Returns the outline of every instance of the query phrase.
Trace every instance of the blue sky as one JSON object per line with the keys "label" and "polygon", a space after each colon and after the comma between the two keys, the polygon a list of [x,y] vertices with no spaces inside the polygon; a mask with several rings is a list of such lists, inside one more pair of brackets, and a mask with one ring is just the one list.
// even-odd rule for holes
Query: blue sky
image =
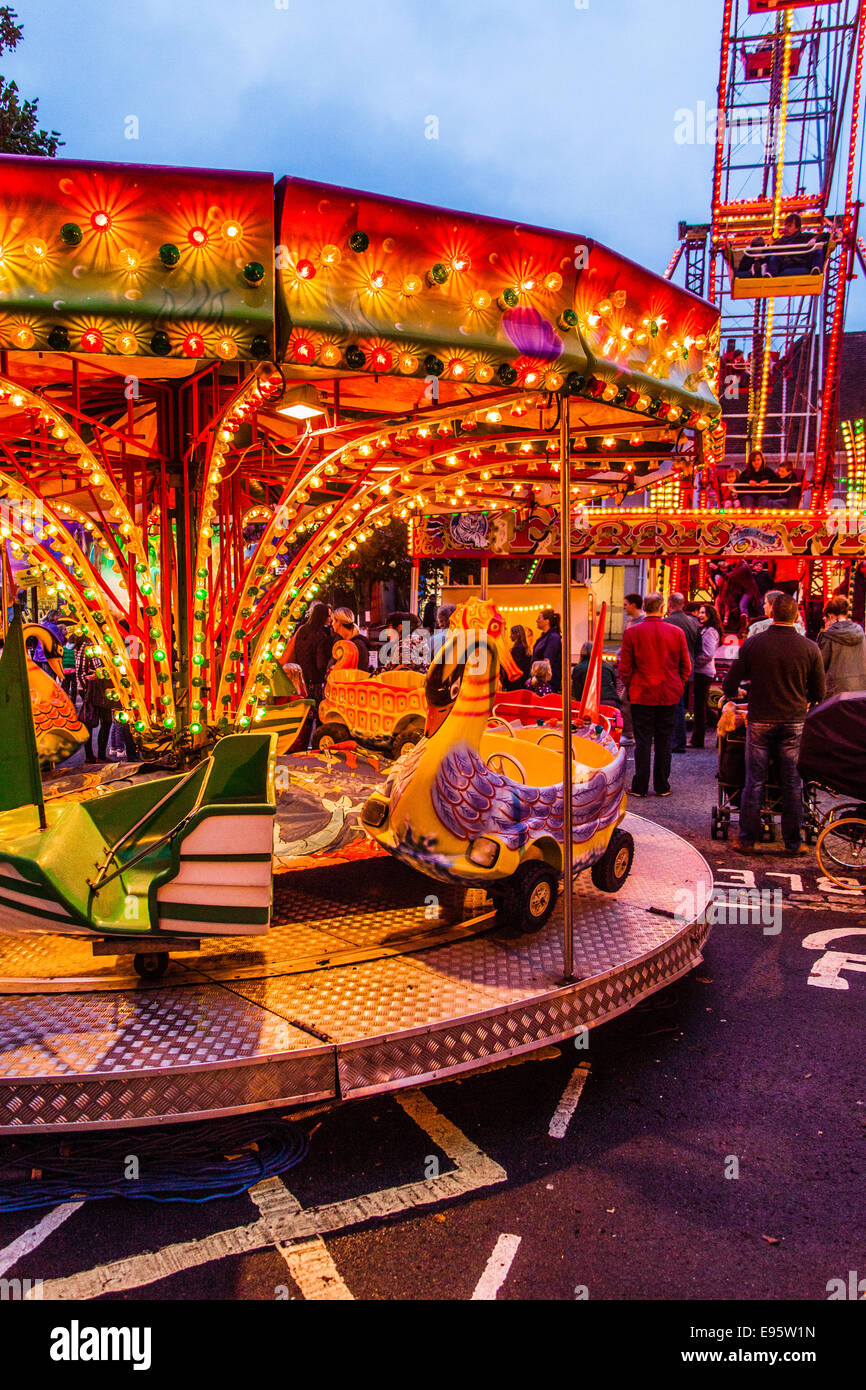
{"label": "blue sky", "polygon": [[[675,246],[678,220],[708,221],[713,146],[679,144],[673,139],[678,109],[714,106],[722,0],[586,0],[482,0],[103,0],[12,0],[26,34],[16,54],[0,58],[3,74],[16,79],[24,96],[39,96],[41,124],[61,131],[64,157],[209,167],[270,170],[592,235],[652,269],[663,271]],[[848,327],[866,327],[866,296],[857,282]],[[139,140],[124,138],[125,118],[138,116]],[[438,139],[426,139],[431,117],[438,119]]]}

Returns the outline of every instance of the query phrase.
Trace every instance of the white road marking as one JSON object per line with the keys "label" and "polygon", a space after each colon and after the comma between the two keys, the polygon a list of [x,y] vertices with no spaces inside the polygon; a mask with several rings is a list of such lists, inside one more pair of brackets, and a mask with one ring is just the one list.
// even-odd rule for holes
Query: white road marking
{"label": "white road marking", "polygon": [[20,1259],[34,1250],[56,1229],[77,1210],[82,1206],[82,1202],[62,1204],[49,1212],[35,1225],[30,1228],[9,1245],[0,1250],[0,1276],[4,1276],[9,1269]]}
{"label": "white road marking", "polygon": [[455,1198],[507,1179],[506,1171],[474,1145],[459,1129],[444,1117],[421,1091],[408,1091],[394,1096],[403,1109],[455,1164],[456,1169],[433,1178],[381,1190],[323,1206],[300,1209],[296,1199],[281,1182],[276,1187],[257,1184],[255,1198],[264,1214],[251,1224],[98,1266],[67,1278],[43,1281],[41,1299],[88,1299],[143,1286],[218,1259],[309,1239],[415,1207],[419,1208]]}
{"label": "white road marking", "polygon": [[[286,1242],[278,1238],[275,1242],[277,1250],[284,1260],[293,1279],[306,1301],[353,1301],[353,1296],[340,1275],[321,1236],[297,1242]],[[259,1209],[264,1220],[270,1224],[274,1216],[296,1215],[302,1211],[301,1204],[279,1177],[272,1177],[256,1185],[249,1194]]]}
{"label": "white road marking", "polygon": [[589,1074],[590,1064],[586,1062],[578,1065],[573,1072],[552,1118],[548,1132],[550,1137],[560,1139],[565,1136],[571,1119],[579,1101],[584,1086]]}
{"label": "white road marking", "polygon": [[507,1277],[521,1241],[521,1237],[504,1233],[498,1239],[482,1275],[469,1301],[495,1301],[499,1291]]}

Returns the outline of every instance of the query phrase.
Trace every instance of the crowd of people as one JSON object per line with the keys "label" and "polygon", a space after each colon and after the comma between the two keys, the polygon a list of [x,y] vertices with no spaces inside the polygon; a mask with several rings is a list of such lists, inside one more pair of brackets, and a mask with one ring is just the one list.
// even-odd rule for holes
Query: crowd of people
{"label": "crowd of people", "polygon": [[[723,696],[735,701],[743,684],[747,686],[746,777],[736,849],[751,854],[760,835],[761,811],[771,761],[779,767],[784,842],[788,853],[802,852],[802,785],[796,770],[803,724],[809,707],[832,695],[866,691],[866,636],[862,625],[852,620],[847,596],[836,594],[823,609],[823,627],[815,643],[807,638],[796,596],[770,587],[762,596],[763,617],[755,618],[722,683]],[[656,796],[670,796],[672,755],[686,753],[686,713],[690,704],[694,712],[691,748],[705,747],[709,692],[717,677],[716,656],[726,636],[716,604],[686,602],[682,594],[672,593],[666,607],[661,594],[626,595],[623,638],[617,667],[624,718],[623,742],[635,745],[631,796],[647,797],[651,778]],[[749,593],[738,579],[735,591]]]}

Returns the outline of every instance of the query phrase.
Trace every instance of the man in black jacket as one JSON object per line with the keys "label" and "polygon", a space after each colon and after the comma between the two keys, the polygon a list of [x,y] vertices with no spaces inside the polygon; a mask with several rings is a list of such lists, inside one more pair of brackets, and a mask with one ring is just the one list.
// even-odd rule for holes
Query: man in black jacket
{"label": "man in black jacket", "polygon": [[795,598],[783,593],[773,601],[773,626],[744,643],[722,686],[726,697],[735,699],[740,682],[749,683],[746,754],[746,780],[741,799],[739,837],[733,847],[740,853],[752,853],[761,832],[761,810],[770,760],[775,755],[778,759],[782,801],[782,830],[786,851],[795,855],[806,851],[802,841],[803,804],[801,779],[797,770],[804,720],[810,704],[821,702],[825,693],[825,678],[821,654],[817,646],[794,630],[799,610]]}
{"label": "man in black jacket", "polygon": [[683,594],[674,592],[670,595],[667,606],[666,622],[680,628],[684,634],[691,664],[691,673],[686,684],[682,698],[677,707],[671,749],[672,753],[684,754],[686,750],[686,723],[685,712],[689,702],[697,660],[701,654],[702,646],[702,634],[699,620],[684,612],[685,600]]}

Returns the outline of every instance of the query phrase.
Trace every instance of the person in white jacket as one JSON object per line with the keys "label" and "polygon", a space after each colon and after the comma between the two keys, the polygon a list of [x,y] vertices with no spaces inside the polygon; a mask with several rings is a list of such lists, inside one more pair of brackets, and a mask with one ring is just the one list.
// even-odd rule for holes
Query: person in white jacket
{"label": "person in white jacket", "polygon": [[697,614],[701,627],[701,651],[695,662],[694,683],[694,720],[691,744],[692,748],[703,748],[705,743],[708,694],[711,685],[716,676],[715,654],[724,636],[721,621],[716,607],[711,604],[703,604]]}

